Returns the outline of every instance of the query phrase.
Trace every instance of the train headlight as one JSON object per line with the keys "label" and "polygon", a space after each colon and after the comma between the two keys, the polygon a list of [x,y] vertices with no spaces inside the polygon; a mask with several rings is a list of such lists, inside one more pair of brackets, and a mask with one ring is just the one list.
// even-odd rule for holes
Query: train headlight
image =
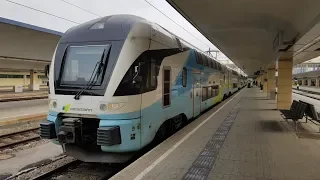
{"label": "train headlight", "polygon": [[53,109],[57,108],[57,101],[55,100],[50,100],[49,102],[49,106],[52,110]]}
{"label": "train headlight", "polygon": [[103,111],[107,111],[108,109],[106,104],[100,104],[100,110]]}
{"label": "train headlight", "polygon": [[57,108],[57,102],[55,100],[53,103],[53,108]]}
{"label": "train headlight", "polygon": [[125,103],[109,103],[105,104],[100,104],[100,110],[103,111],[114,111],[119,109],[123,107],[124,105],[125,107]]}
{"label": "train headlight", "polygon": [[108,104],[108,109],[111,111],[117,110],[121,108],[126,104],[124,103],[112,103]]}

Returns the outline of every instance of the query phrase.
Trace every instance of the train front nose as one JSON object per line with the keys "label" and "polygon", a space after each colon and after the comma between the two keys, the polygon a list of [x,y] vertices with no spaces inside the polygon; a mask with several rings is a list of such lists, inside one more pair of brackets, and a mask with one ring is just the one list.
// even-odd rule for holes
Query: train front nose
{"label": "train front nose", "polygon": [[111,146],[121,144],[120,126],[98,127],[98,124],[94,125],[97,122],[92,119],[87,121],[87,124],[84,119],[78,118],[62,118],[62,123],[59,127],[58,136],[58,141],[62,144],[75,144],[85,146],[89,145],[100,146]]}

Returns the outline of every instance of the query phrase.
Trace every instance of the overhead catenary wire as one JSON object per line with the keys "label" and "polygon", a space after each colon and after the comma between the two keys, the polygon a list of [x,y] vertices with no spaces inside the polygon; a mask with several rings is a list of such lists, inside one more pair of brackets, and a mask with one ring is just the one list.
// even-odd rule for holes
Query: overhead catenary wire
{"label": "overhead catenary wire", "polygon": [[[181,28],[186,32],[192,36],[200,42],[206,46],[210,49],[210,46],[205,43],[197,37],[191,33],[182,26],[167,15],[164,13],[158,8],[148,1],[146,0],[144,0],[144,1],[159,12],[174,23]],[[94,13],[88,10],[76,5],[69,2],[65,0],[59,0],[62,1],[68,4],[78,8],[91,14],[99,17],[103,17],[101,15]]]}
{"label": "overhead catenary wire", "polygon": [[[144,0],[144,1],[155,9],[171,21],[197,40],[207,47],[210,48],[210,46],[205,43],[182,26],[160,10],[160,9],[155,6],[150,2],[148,0]],[[76,22],[76,21],[65,18],[51,13],[46,12],[42,10],[35,8],[19,3],[15,2],[11,0],[4,0],[6,1],[23,7],[26,8],[43,13],[66,21],[76,24],[81,24],[80,22]],[[98,14],[88,10],[79,6],[69,2],[65,0],[59,0],[61,1],[75,7],[93,15],[98,17],[102,17],[102,16]]]}
{"label": "overhead catenary wire", "polygon": [[209,48],[211,47],[202,41],[197,37],[191,33],[182,26],[176,22],[174,20],[164,13],[158,8],[151,3],[147,0],[143,0],[159,12],[170,20],[181,28],[189,34],[195,38],[200,42]]}
{"label": "overhead catenary wire", "polygon": [[66,3],[70,5],[78,8],[86,12],[99,17],[103,17],[102,16],[93,12],[88,10],[76,5],[69,2],[65,0],[59,0]]}
{"label": "overhead catenary wire", "polygon": [[[80,22],[75,22],[77,21],[71,20],[60,16],[54,15],[56,14],[49,13],[39,9],[35,8],[19,3],[15,2],[11,0],[4,0],[6,1],[23,7],[46,14],[60,19],[65,20],[72,23],[76,24],[80,24]],[[148,1],[147,0],[143,0],[147,3],[163,15],[171,21],[182,29],[190,35],[192,36],[200,42],[209,48],[211,47],[205,43],[197,37],[191,33],[182,26],[167,15],[164,13],[158,8]],[[88,10],[79,6],[69,2],[65,0],[59,0],[61,1],[75,7],[93,15],[97,16],[98,17],[102,17],[102,16],[98,14]]]}
{"label": "overhead catenary wire", "polygon": [[44,14],[46,14],[57,18],[62,19],[69,22],[76,24],[80,24],[80,23],[66,18],[52,14],[38,9],[22,4],[9,0],[4,0],[10,3],[18,5],[32,10],[40,12]]}
{"label": "overhead catenary wire", "polygon": [[[164,13],[159,9],[156,7],[151,3],[147,0],[143,0],[147,3],[162,14],[163,15],[169,19],[174,23],[177,25],[189,34],[195,38],[200,42],[206,46],[207,46],[209,50],[210,52],[210,46],[205,43],[197,37],[195,36],[187,30],[182,26],[176,22],[171,18]],[[219,61],[218,58],[217,60]],[[208,52],[207,50],[206,52]]]}
{"label": "overhead catenary wire", "polygon": [[[205,43],[197,37],[191,33],[182,26],[176,22],[171,18],[160,10],[160,9],[156,7],[151,3],[147,0],[143,0],[147,3],[162,14],[163,15],[166,17],[181,28],[189,34],[195,38],[200,42],[206,46],[207,46],[207,47],[209,50],[210,51],[210,46]],[[219,61],[218,59],[216,55],[216,61],[217,59]],[[220,50],[217,51],[221,52]],[[211,52],[209,52],[211,54],[212,56]],[[209,51],[204,51],[207,52]]]}

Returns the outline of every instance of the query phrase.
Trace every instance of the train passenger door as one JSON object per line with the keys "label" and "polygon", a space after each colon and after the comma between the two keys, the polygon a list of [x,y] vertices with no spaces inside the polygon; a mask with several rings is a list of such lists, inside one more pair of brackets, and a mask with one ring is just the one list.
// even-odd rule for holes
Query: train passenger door
{"label": "train passenger door", "polygon": [[200,73],[193,73],[193,117],[195,117],[200,114],[201,110],[201,78]]}

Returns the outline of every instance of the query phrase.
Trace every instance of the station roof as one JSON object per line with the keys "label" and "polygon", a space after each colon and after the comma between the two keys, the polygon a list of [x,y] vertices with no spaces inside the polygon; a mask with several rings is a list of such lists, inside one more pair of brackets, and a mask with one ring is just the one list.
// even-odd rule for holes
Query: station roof
{"label": "station roof", "polygon": [[311,71],[302,73],[294,74],[293,73],[293,78],[301,79],[302,78],[313,78],[320,77],[320,70],[316,70],[318,71]]}
{"label": "station roof", "polygon": [[[174,8],[192,24],[240,68],[249,75],[261,69],[266,69],[278,59],[293,59],[294,65],[303,62],[320,55],[320,26],[319,22],[320,18],[320,12],[318,8],[320,5],[320,1],[316,0],[270,0],[266,1],[248,0],[217,0],[213,1],[203,0],[166,0]],[[282,48],[282,52],[277,51],[278,34],[280,34],[286,45]]]}
{"label": "station roof", "polygon": [[25,23],[13,20],[8,19],[1,17],[0,18],[0,23],[13,25],[16,26],[24,28],[31,29],[37,31],[43,32],[55,35],[62,36],[63,33],[61,32],[56,31],[41,27]]}
{"label": "station roof", "polygon": [[10,66],[13,68],[19,67],[22,61],[28,62],[29,66],[25,66],[24,68],[32,68],[35,64],[42,63],[47,63],[51,61],[54,50],[60,38],[63,33],[40,27],[4,18],[0,18],[0,27],[1,31],[0,36],[0,58],[1,68],[7,68]]}

